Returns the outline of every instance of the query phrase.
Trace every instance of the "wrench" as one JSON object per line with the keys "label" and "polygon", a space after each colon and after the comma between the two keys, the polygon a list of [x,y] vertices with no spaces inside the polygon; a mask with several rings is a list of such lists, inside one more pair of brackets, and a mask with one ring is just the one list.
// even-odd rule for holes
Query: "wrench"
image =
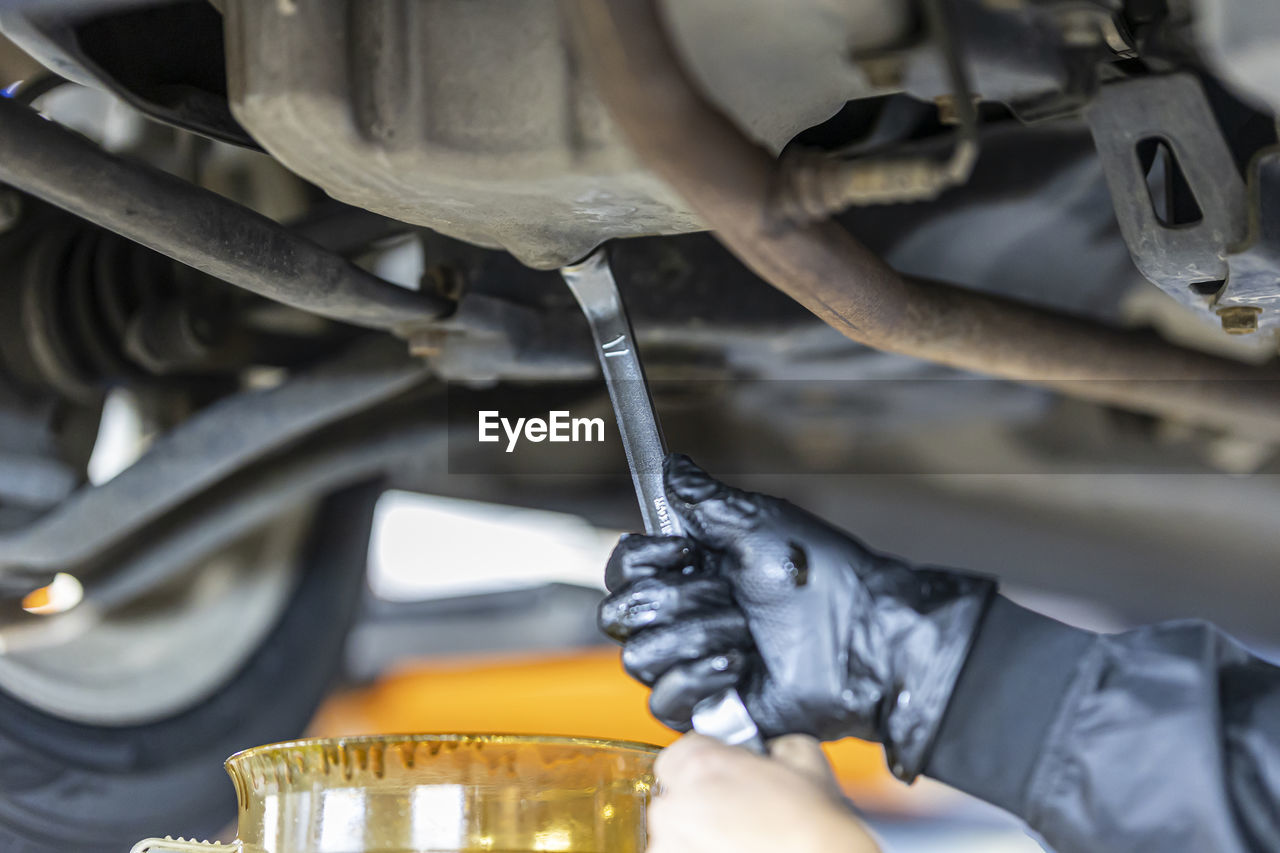
{"label": "wrench", "polygon": [[[665,492],[663,468],[666,450],[623,302],[603,248],[598,249],[581,262],[561,269],[562,275],[588,320],[630,469],[646,532],[652,535],[680,535],[683,531],[677,516],[670,511]],[[728,744],[743,746],[763,755],[765,750],[761,735],[736,689],[729,688],[696,704],[692,717],[694,730]]]}

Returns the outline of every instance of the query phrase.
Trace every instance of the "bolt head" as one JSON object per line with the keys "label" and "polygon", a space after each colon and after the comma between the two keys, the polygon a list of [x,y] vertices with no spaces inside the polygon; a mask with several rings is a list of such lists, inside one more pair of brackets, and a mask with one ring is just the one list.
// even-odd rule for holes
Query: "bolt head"
{"label": "bolt head", "polygon": [[445,333],[437,329],[425,329],[413,333],[408,339],[410,354],[416,357],[431,358],[441,354],[445,341]]}
{"label": "bolt head", "polygon": [[1217,313],[1221,321],[1223,330],[1228,334],[1241,335],[1255,333],[1258,329],[1258,318],[1261,313],[1261,309],[1253,306],[1234,306],[1219,309]]}

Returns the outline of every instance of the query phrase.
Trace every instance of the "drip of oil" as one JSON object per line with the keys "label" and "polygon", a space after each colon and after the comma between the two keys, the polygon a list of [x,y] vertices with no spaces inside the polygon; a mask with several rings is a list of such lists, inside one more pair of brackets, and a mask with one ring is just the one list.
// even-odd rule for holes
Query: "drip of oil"
{"label": "drip of oil", "polygon": [[374,737],[302,741],[261,747],[233,756],[226,765],[235,787],[239,808],[238,838],[230,847],[152,839],[135,846],[135,853],[176,853],[203,849],[244,853],[534,853],[639,853],[645,849],[645,813],[651,796],[654,746],[588,739],[487,735]]}

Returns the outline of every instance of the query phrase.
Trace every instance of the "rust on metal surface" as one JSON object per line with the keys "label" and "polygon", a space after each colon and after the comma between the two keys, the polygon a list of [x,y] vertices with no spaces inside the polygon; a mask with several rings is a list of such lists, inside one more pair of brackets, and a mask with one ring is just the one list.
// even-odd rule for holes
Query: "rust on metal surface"
{"label": "rust on metal surface", "polygon": [[953,287],[903,278],[834,221],[780,227],[768,214],[777,166],[771,154],[751,141],[697,90],[670,44],[653,0],[560,0],[573,26],[579,58],[592,73],[598,92],[642,161],[671,185],[748,267],[846,336],[868,346],[1004,378],[1055,388],[1065,394],[1203,425],[1270,438],[1280,438],[1280,369],[1258,368],[1168,344],[1152,334],[1120,330]]}

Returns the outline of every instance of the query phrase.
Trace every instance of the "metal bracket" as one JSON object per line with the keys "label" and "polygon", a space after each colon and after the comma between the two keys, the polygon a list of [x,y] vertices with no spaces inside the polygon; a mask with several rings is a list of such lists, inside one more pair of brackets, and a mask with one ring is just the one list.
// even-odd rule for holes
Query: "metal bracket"
{"label": "metal bracket", "polygon": [[[1166,76],[1137,78],[1105,86],[1084,113],[1090,125],[1123,237],[1140,272],[1183,304],[1204,312],[1212,306],[1213,294],[1192,288],[1192,284],[1223,281],[1228,277],[1227,248],[1242,241],[1246,233],[1245,187],[1199,81],[1187,73]],[[1156,213],[1138,151],[1139,143],[1153,139],[1165,144],[1172,153],[1201,212],[1200,221],[1181,225],[1165,224]]]}

